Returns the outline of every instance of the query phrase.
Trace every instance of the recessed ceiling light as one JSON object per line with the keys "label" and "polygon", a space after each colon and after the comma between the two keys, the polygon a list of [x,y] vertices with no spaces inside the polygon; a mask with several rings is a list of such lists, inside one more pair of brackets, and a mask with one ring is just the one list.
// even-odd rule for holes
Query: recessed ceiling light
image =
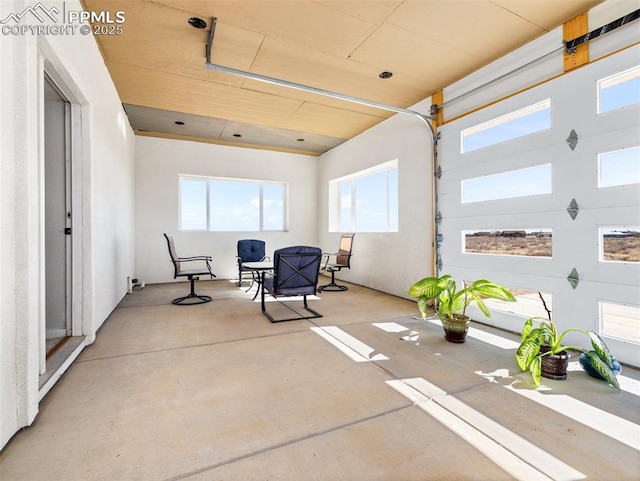
{"label": "recessed ceiling light", "polygon": [[383,79],[387,79],[393,76],[393,73],[389,71],[384,71],[379,74],[379,77]]}
{"label": "recessed ceiling light", "polygon": [[177,125],[183,125],[186,124],[182,121],[175,121],[174,123]]}
{"label": "recessed ceiling light", "polygon": [[235,134],[233,134],[233,136],[238,138],[242,137],[242,135],[237,133]]}
{"label": "recessed ceiling light", "polygon": [[188,21],[189,24],[196,28],[201,29],[206,28],[207,24],[206,23],[203,19],[196,17],[191,17]]}

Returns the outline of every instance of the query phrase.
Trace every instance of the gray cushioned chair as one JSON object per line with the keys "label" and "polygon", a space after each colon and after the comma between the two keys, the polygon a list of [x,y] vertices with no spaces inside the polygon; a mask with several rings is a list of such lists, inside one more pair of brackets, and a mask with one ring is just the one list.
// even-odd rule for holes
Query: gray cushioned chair
{"label": "gray cushioned chair", "polygon": [[[352,255],[354,233],[350,233],[346,234],[343,234],[340,239],[339,250],[337,253],[327,253],[323,254],[326,260],[321,270],[331,272],[331,279],[330,283],[318,287],[319,292],[327,290],[330,291],[343,291],[349,288],[346,286],[337,284],[335,281],[335,272],[338,272],[344,268],[346,269],[350,269],[350,262]],[[328,261],[333,257],[335,258],[333,264]]]}
{"label": "gray cushioned chair", "polygon": [[[205,303],[213,300],[210,296],[195,294],[194,282],[199,279],[198,276],[203,275],[208,275],[212,278],[217,276],[212,272],[210,263],[212,259],[210,256],[178,257],[176,253],[173,237],[171,235],[164,233],[172,263],[174,267],[174,279],[181,277],[186,277],[190,282],[190,293],[186,296],[174,299],[172,303],[176,305],[192,305]],[[185,269],[185,265],[189,267]]]}

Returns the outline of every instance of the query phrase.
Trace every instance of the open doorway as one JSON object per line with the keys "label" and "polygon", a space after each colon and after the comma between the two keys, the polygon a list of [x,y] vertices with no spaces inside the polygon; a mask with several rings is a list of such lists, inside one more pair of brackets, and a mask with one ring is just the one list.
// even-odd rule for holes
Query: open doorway
{"label": "open doorway", "polygon": [[70,103],[63,95],[47,75],[45,75],[44,90],[44,180],[45,260],[45,315],[46,333],[45,350],[47,360],[60,348],[71,334],[71,230],[70,226],[71,212],[70,204],[71,192],[70,173],[71,169],[70,142]]}
{"label": "open doorway", "polygon": [[89,214],[84,206],[84,199],[89,198],[90,189],[88,177],[90,171],[88,142],[90,134],[88,104],[83,92],[48,43],[45,37],[40,37],[38,44],[41,55],[39,65],[39,185],[39,236],[40,265],[38,281],[39,301],[39,367],[38,396],[40,400],[47,394],[82,351],[88,341],[84,333],[87,320],[85,314],[91,310],[91,290],[83,267],[86,263],[87,237],[82,234],[88,231]]}

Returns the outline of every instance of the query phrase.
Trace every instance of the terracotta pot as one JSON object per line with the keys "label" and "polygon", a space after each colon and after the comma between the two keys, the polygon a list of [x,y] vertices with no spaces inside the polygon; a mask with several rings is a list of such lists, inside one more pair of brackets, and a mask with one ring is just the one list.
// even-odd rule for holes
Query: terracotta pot
{"label": "terracotta pot", "polygon": [[[560,353],[541,356],[541,376],[549,379],[558,380],[565,380],[567,377],[567,369],[570,357],[570,354],[565,351],[561,351]],[[544,353],[549,351],[549,346],[543,345],[540,349],[540,353]]]}
{"label": "terracotta pot", "polygon": [[454,314],[453,318],[446,316],[440,316],[440,319],[443,325],[446,340],[455,343],[463,343],[466,341],[466,337],[469,327],[469,317],[458,314]]}

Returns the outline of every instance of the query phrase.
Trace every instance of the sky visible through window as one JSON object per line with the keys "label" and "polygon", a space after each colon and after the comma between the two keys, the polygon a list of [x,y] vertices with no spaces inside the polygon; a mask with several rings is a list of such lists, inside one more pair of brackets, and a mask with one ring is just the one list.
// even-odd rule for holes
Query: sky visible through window
{"label": "sky visible through window", "polygon": [[389,232],[398,230],[398,172],[397,167],[372,174],[366,175],[339,183],[340,207],[340,232]]}
{"label": "sky visible through window", "polygon": [[598,113],[603,113],[640,103],[640,66],[639,66],[605,78],[598,81]]}
{"label": "sky visible through window", "polygon": [[545,164],[539,166],[468,179],[462,181],[462,203],[468,203],[491,200],[505,199],[536,195],[552,194],[552,164]]}
{"label": "sky visible through window", "polygon": [[181,207],[180,230],[206,230],[224,232],[283,231],[285,227],[285,184],[237,180],[180,178]]}
{"label": "sky visible through window", "polygon": [[339,185],[340,207],[339,206],[340,232],[349,232],[353,229],[352,224],[352,182],[344,182]]}
{"label": "sky visible through window", "polygon": [[355,207],[355,211],[356,231],[387,231],[387,176],[385,172],[357,179],[355,183],[356,200]]}
{"label": "sky visible through window", "polygon": [[284,203],[285,193],[283,184],[263,184],[263,226],[262,230],[267,231],[282,231],[284,226],[284,220],[283,216],[284,210]]}
{"label": "sky visible through window", "polygon": [[551,100],[547,99],[519,110],[466,129],[461,132],[461,151],[465,153],[545,130],[551,129]]}
{"label": "sky visible through window", "polygon": [[181,230],[207,230],[207,208],[206,204],[207,198],[207,186],[206,181],[202,180],[181,179],[180,187],[181,197]]}
{"label": "sky visible through window", "polygon": [[211,222],[210,231],[260,231],[260,187],[259,183],[223,180],[211,180],[210,185],[210,210]]}
{"label": "sky visible through window", "polygon": [[640,146],[632,148],[609,152],[599,154],[598,164],[598,187],[603,187],[620,186],[640,183]]}

